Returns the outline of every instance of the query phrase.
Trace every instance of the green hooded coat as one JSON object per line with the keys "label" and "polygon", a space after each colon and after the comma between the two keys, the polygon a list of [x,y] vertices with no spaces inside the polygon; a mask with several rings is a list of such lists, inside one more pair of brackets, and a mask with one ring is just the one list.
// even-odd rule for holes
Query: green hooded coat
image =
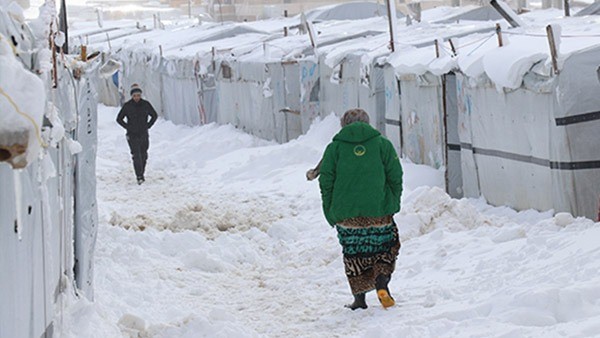
{"label": "green hooded coat", "polygon": [[356,217],[381,217],[394,214],[400,210],[400,199],[402,191],[402,177],[403,173],[398,156],[392,144],[376,130],[368,124],[360,122],[356,122],[344,127],[333,139],[326,149],[320,168],[320,176],[319,180],[325,217],[332,226],[346,219]]}

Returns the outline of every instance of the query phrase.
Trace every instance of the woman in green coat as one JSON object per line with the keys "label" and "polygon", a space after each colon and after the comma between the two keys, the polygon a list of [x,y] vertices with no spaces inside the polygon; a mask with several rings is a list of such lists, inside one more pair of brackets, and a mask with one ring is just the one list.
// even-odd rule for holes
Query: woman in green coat
{"label": "woman in green coat", "polygon": [[366,309],[365,293],[375,289],[382,305],[386,308],[394,305],[394,301],[387,286],[394,270],[400,246],[397,227],[392,216],[400,210],[400,199],[402,191],[402,168],[393,145],[375,129],[369,125],[369,116],[363,109],[353,109],[345,113],[341,120],[342,128],[327,148],[319,168],[320,174],[319,182],[320,186],[324,213],[329,224],[336,227],[340,243],[343,249],[345,272],[355,299],[348,307],[353,310],[360,308]]}

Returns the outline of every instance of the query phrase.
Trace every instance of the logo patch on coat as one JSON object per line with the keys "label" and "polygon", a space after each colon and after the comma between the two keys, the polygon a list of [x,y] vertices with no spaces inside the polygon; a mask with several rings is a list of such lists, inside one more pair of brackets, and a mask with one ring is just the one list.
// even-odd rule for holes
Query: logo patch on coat
{"label": "logo patch on coat", "polygon": [[356,145],[354,149],[354,154],[359,157],[363,156],[366,152],[366,148],[362,145]]}

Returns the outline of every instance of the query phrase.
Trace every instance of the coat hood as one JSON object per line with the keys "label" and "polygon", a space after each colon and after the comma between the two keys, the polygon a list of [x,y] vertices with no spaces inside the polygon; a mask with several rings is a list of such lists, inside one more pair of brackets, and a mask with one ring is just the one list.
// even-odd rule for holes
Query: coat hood
{"label": "coat hood", "polygon": [[356,122],[343,127],[341,130],[333,139],[335,141],[341,141],[351,143],[361,143],[381,135],[381,133],[375,129],[370,125],[366,123],[360,122]]}

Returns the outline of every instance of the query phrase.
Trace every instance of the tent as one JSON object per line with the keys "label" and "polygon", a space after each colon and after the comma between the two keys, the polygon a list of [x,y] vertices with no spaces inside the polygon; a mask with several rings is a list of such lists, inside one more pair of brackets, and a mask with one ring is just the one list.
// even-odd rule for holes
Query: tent
{"label": "tent", "polygon": [[[321,21],[346,20],[358,20],[370,18],[387,16],[387,10],[385,4],[381,4],[376,2],[349,2],[347,3],[335,4],[314,9],[306,13],[306,16],[308,20],[316,22]],[[404,16],[398,11],[396,16],[400,18]]]}
{"label": "tent", "polygon": [[389,61],[401,72],[399,87],[402,115],[403,152],[415,161],[441,160],[440,165],[446,165],[449,193],[455,196],[484,197],[494,205],[507,205],[520,210],[532,208],[542,210],[567,211],[579,216],[595,217],[600,189],[600,163],[597,152],[600,102],[597,94],[600,88],[596,72],[600,66],[600,32],[591,29],[584,19],[554,19],[553,24],[562,26],[562,40],[557,40],[558,52],[557,67],[553,65],[545,29],[547,17],[531,13],[526,18],[531,24],[525,29],[504,31],[506,45],[499,47],[494,33],[472,35],[454,40],[458,50],[458,56],[444,56],[433,59],[419,57],[420,49],[413,51],[413,57]]}
{"label": "tent", "polygon": [[[3,187],[0,191],[0,270],[5,272],[0,279],[0,337],[43,337],[52,336],[59,320],[56,312],[61,311],[59,298],[73,280],[86,298],[93,299],[93,264],[92,256],[95,244],[97,221],[95,186],[96,108],[95,91],[85,71],[94,65],[89,64],[82,68],[81,76],[74,76],[70,60],[58,60],[57,87],[53,90],[50,83],[44,83],[30,70],[43,55],[31,48],[36,41],[32,37],[30,45],[19,43],[20,57],[27,56],[26,60],[14,61],[20,59],[16,55],[4,56],[1,65],[22,64],[11,80],[14,85],[25,79],[31,92],[20,97],[14,96],[12,101],[16,107],[23,107],[45,95],[49,99],[42,101],[39,119],[31,117],[36,143],[46,144],[21,170],[14,169],[3,155],[0,159],[0,177]],[[4,44],[7,36],[18,32],[19,40],[29,36],[29,26],[10,16],[0,8],[0,43]],[[20,142],[11,125],[3,124],[0,130],[0,140]],[[3,118],[16,111],[2,96],[0,104]],[[75,155],[76,141],[82,145],[82,151]],[[11,87],[2,89],[9,94]],[[11,63],[6,61],[6,57],[12,57]]]}

